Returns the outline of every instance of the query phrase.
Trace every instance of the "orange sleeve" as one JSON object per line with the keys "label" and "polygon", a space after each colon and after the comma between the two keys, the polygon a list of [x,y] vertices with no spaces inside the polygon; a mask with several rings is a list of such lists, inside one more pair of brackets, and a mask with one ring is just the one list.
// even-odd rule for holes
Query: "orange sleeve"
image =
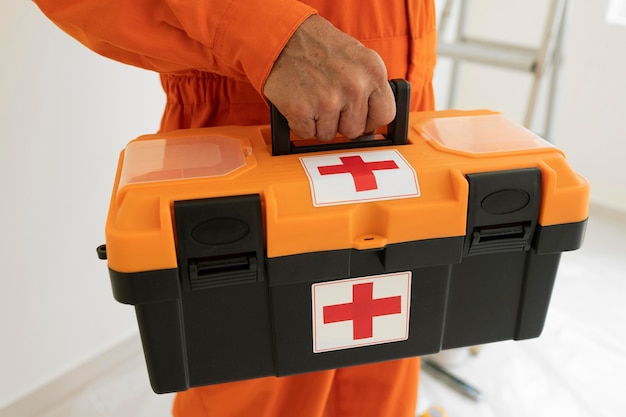
{"label": "orange sleeve", "polygon": [[67,33],[97,53],[124,63],[163,73],[193,69],[204,70],[237,79],[247,79],[260,92],[275,61],[286,43],[298,26],[309,16],[316,13],[314,9],[296,0],[56,0],[34,0],[45,15]]}

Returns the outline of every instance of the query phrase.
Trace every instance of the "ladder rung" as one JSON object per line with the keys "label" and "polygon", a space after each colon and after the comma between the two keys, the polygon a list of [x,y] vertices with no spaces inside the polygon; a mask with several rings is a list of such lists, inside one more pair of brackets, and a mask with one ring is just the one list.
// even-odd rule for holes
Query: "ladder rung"
{"label": "ladder rung", "polygon": [[523,47],[515,45],[505,44],[465,38],[453,43],[445,42],[439,42],[437,49],[438,55],[460,60],[464,60],[474,62],[524,71],[530,72],[534,72],[537,64],[538,50],[533,48]]}

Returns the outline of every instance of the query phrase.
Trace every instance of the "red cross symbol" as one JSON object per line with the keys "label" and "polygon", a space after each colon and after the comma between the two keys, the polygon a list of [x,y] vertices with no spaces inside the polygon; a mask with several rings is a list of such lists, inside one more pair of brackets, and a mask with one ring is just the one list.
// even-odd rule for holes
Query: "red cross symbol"
{"label": "red cross symbol", "polygon": [[321,175],[327,175],[345,173],[350,173],[353,178],[357,192],[378,189],[374,171],[378,170],[399,169],[395,161],[391,160],[370,162],[366,162],[358,155],[355,156],[346,156],[340,157],[342,164],[338,165],[324,166],[317,167]]}
{"label": "red cross symbol", "polygon": [[401,296],[397,296],[377,299],[373,299],[373,282],[359,284],[353,285],[353,301],[349,303],[326,306],[323,307],[323,314],[324,324],[348,321],[353,321],[353,336],[354,340],[369,338],[373,336],[373,318],[377,316],[383,316],[401,313]]}

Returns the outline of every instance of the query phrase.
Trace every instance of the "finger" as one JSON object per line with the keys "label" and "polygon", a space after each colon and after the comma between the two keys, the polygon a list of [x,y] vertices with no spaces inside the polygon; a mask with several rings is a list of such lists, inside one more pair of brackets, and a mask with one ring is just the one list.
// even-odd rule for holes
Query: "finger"
{"label": "finger", "polygon": [[369,105],[365,131],[373,131],[379,127],[390,123],[395,118],[396,110],[394,95],[388,83],[384,83],[380,88],[376,90],[370,95],[368,103]]}
{"label": "finger", "polygon": [[361,136],[365,132],[368,114],[368,99],[361,99],[359,100],[353,100],[340,115],[338,129],[339,133],[348,138],[355,138]]}
{"label": "finger", "polygon": [[326,141],[333,140],[331,139],[335,138],[338,131],[339,117],[339,111],[335,112],[328,112],[320,114],[316,119],[315,127],[316,127],[315,135],[319,140]]}
{"label": "finger", "polygon": [[290,130],[297,136],[301,138],[307,139],[312,138],[316,136],[316,124],[314,118],[306,118],[300,117],[296,118],[292,117],[290,118],[286,116],[289,126]]}

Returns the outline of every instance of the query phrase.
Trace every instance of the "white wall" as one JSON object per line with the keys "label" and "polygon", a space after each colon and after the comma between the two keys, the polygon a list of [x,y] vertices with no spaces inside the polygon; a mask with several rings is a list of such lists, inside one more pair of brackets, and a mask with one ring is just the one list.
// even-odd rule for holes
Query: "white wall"
{"label": "white wall", "polygon": [[565,45],[566,52],[559,98],[556,109],[554,131],[555,143],[566,150],[570,161],[591,183],[592,200],[603,205],[626,212],[626,165],[625,161],[626,151],[626,26],[608,25],[605,20],[608,0],[592,1],[577,0],[572,3],[569,25],[570,29]]}
{"label": "white wall", "polygon": [[[449,58],[439,57],[435,80],[435,89],[438,108],[479,109],[485,108],[500,111],[519,123],[523,121],[526,108],[527,99],[533,76],[517,71],[466,62],[460,64],[456,100],[453,104],[448,102],[451,62]],[[548,10],[547,0],[466,0],[469,5],[467,12],[466,35],[474,39],[502,42],[525,47],[537,47],[542,39],[544,24]],[[455,38],[461,0],[456,0],[445,33],[440,36],[440,40],[450,42]],[[435,0],[440,14],[445,0]]]}
{"label": "white wall", "polygon": [[0,328],[2,332],[0,347],[0,409],[18,397],[115,344],[137,330],[133,308],[117,303],[112,296],[105,262],[97,259],[95,247],[104,242],[104,222],[119,152],[128,141],[141,134],[153,132],[158,128],[164,98],[156,75],[99,57],[63,33],[45,18],[33,3],[22,0],[2,3],[0,7],[0,168],[1,207],[0,212]]}
{"label": "white wall", "polygon": [[[566,152],[571,165],[591,182],[591,198],[593,203],[626,212],[626,165],[623,161],[626,153],[626,26],[608,25],[605,19],[609,1],[569,0],[566,21],[566,34],[562,48],[563,57],[557,84],[558,89],[549,139]],[[467,31],[474,36],[534,47],[540,42],[548,2],[544,0],[472,0],[473,9]],[[488,108],[502,112],[518,122],[522,122],[531,79],[530,75],[508,70],[466,63],[461,67],[457,102],[451,107],[462,108]],[[450,59],[440,57],[437,70],[435,86],[439,108],[446,108],[450,66]],[[541,133],[543,118],[540,112],[533,126]],[[544,100],[539,100],[540,111],[544,110]],[[445,0],[437,0],[437,4],[442,5]]]}

